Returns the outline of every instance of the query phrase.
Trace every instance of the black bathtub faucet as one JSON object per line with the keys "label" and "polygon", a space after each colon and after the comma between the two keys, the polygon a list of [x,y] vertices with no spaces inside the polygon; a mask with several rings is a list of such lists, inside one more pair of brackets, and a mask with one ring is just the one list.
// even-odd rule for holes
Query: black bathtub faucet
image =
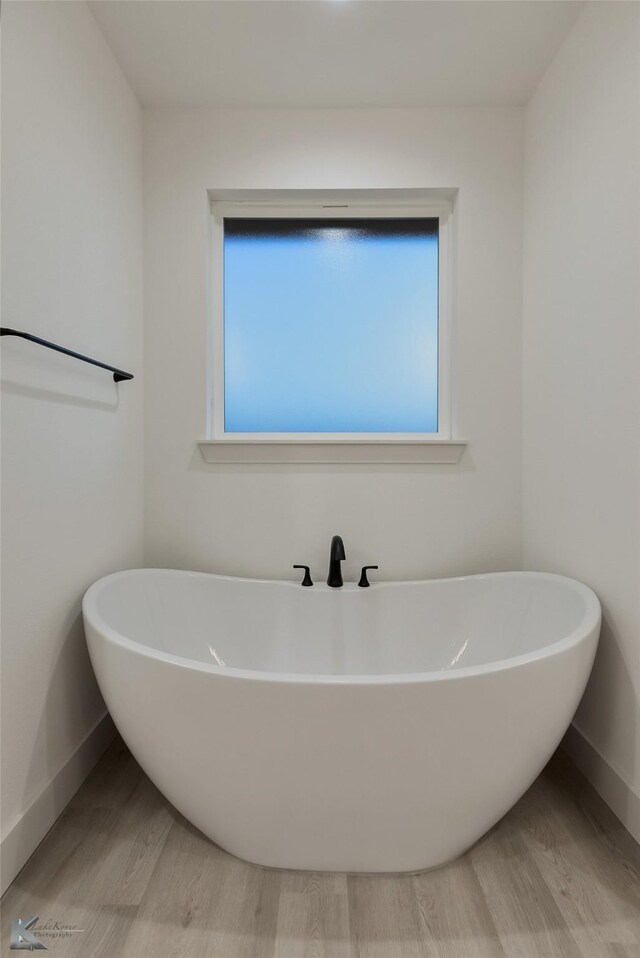
{"label": "black bathtub faucet", "polygon": [[342,538],[338,535],[334,535],[331,541],[329,567],[329,571],[327,581],[327,585],[334,588],[339,588],[343,586],[343,580],[340,562],[346,559],[346,555]]}

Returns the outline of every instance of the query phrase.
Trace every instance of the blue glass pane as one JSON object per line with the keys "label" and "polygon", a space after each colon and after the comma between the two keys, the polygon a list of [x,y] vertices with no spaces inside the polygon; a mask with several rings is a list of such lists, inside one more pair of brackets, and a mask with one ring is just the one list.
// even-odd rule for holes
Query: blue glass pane
{"label": "blue glass pane", "polygon": [[236,432],[437,432],[438,415],[438,221],[433,219],[327,220],[226,219],[225,223],[224,256],[225,431]]}

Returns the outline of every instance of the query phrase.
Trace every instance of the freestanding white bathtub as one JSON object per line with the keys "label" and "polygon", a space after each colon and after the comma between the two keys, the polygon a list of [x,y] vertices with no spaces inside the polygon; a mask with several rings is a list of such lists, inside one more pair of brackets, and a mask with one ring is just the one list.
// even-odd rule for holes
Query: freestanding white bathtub
{"label": "freestanding white bathtub", "polygon": [[261,865],[299,869],[374,872],[414,871],[434,867],[464,852],[512,806],[540,772],[563,736],[583,692],[592,665],[600,628],[600,602],[589,588],[571,579],[535,573],[505,573],[441,580],[375,584],[367,590],[348,584],[341,589],[165,570],[135,570],[111,575],[95,583],[85,595],[83,608],[89,651],[102,692],[121,734],[144,770],[176,808],[211,839],[238,857]]}

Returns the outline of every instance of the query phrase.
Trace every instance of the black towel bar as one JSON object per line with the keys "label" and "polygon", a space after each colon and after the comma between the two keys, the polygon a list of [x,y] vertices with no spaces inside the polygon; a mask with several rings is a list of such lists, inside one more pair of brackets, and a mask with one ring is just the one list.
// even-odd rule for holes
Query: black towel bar
{"label": "black towel bar", "polygon": [[6,335],[19,337],[36,343],[50,349],[72,357],[81,361],[107,370],[113,373],[113,378],[116,383],[125,380],[131,380],[134,378],[133,374],[124,371],[112,366],[91,358],[41,338],[32,334],[5,327],[0,327],[0,336]]}

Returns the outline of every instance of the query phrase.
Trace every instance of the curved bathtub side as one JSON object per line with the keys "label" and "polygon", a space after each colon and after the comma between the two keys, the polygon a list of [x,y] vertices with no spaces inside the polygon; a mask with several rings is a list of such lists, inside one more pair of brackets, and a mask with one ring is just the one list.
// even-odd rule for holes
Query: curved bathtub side
{"label": "curved bathtub side", "polygon": [[169,662],[110,640],[88,619],[85,626],[92,660],[103,695],[120,732],[145,771],[176,808],[218,844],[239,857],[266,866],[339,871],[415,871],[433,867],[462,853],[504,814],[532,782],[556,748],[575,711],[590,672],[598,636],[597,626],[581,641],[559,652],[512,668],[436,681],[395,684],[304,683],[235,677]]}

